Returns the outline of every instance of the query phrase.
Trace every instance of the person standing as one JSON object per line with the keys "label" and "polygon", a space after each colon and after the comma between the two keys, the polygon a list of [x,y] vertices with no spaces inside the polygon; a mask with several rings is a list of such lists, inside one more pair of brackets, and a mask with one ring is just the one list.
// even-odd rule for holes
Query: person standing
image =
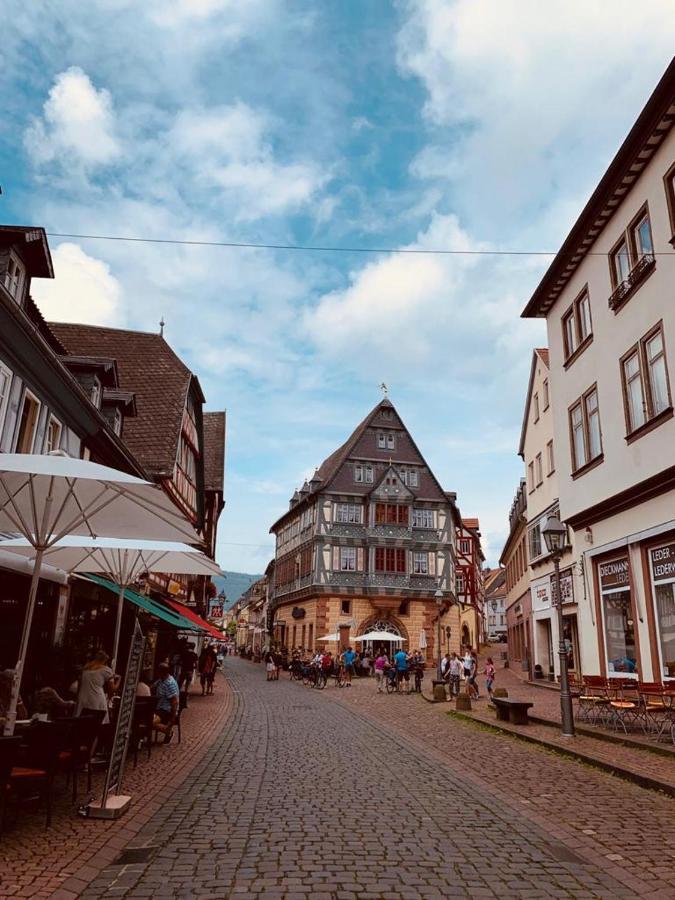
{"label": "person standing", "polygon": [[450,657],[448,671],[449,669],[449,679],[451,696],[456,696],[459,694],[460,686],[460,679],[462,667],[462,663],[455,652],[453,652]]}
{"label": "person standing", "polygon": [[352,650],[351,646],[348,646],[342,655],[342,661],[345,671],[346,685],[351,687],[352,677],[354,670],[354,662],[356,658],[356,653]]}
{"label": "person standing", "polygon": [[400,693],[401,691],[401,686],[403,681],[405,681],[407,685],[407,693],[410,693],[410,683],[409,660],[408,654],[401,648],[394,656],[394,665],[396,670],[397,682],[397,688]]}
{"label": "person standing", "polygon": [[215,651],[210,644],[202,652],[199,658],[198,667],[200,675],[200,682],[202,690],[202,696],[213,693],[213,684],[218,663]]}
{"label": "person standing", "polygon": [[109,724],[109,711],[108,704],[109,698],[118,686],[121,679],[109,666],[109,656],[105,651],[99,650],[91,661],[86,663],[80,676],[78,694],[75,712],[76,716],[93,712],[104,712],[102,724]]}
{"label": "person standing", "polygon": [[265,661],[266,663],[266,679],[268,682],[276,679],[276,664],[275,660],[274,655],[270,650],[266,655]]}
{"label": "person standing", "polygon": [[389,665],[389,661],[386,653],[381,649],[374,663],[374,669],[377,688],[377,692],[379,693],[383,692],[385,684],[385,671]]}

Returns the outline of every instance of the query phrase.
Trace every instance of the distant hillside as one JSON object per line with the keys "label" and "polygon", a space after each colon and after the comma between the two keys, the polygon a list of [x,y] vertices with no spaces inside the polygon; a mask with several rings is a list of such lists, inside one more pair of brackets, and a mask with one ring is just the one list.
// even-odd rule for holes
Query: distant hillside
{"label": "distant hillside", "polygon": [[249,574],[225,571],[223,578],[217,576],[212,579],[216,585],[218,592],[224,592],[227,599],[226,608],[228,608],[237,601],[246,590],[257,580],[263,575],[253,575]]}

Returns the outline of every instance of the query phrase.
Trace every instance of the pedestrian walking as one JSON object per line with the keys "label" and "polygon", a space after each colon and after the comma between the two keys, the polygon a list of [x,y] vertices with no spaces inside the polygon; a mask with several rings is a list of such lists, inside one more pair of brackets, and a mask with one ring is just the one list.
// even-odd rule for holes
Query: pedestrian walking
{"label": "pedestrian walking", "polygon": [[217,656],[213,646],[210,645],[203,650],[198,662],[198,669],[200,676],[200,682],[202,690],[202,696],[212,694],[215,676],[218,665]]}
{"label": "pedestrian walking", "polygon": [[349,645],[342,655],[342,662],[345,669],[346,685],[351,686],[352,677],[354,670],[354,662],[356,658],[356,654]]}
{"label": "pedestrian walking", "polygon": [[488,657],[486,661],[485,671],[486,679],[486,690],[490,700],[493,700],[493,687],[496,671],[492,658]]}
{"label": "pedestrian walking", "polygon": [[450,656],[448,669],[450,690],[451,696],[458,696],[460,689],[460,680],[462,669],[462,662],[454,651]]}
{"label": "pedestrian walking", "polygon": [[271,651],[266,654],[265,662],[266,664],[266,679],[268,682],[277,679],[275,678],[276,672],[276,663],[274,657],[274,655]]}
{"label": "pedestrian walking", "polygon": [[396,669],[397,685],[397,689],[400,693],[403,680],[407,685],[407,693],[410,693],[410,679],[409,656],[402,648],[394,656],[394,664]]}

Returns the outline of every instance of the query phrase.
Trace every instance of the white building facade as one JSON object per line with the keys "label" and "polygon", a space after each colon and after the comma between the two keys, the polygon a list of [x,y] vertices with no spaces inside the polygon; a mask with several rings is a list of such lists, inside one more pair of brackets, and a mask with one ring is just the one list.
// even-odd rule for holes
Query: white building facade
{"label": "white building facade", "polygon": [[[578,625],[584,674],[639,678],[645,681],[675,680],[675,430],[670,373],[675,372],[675,253],[675,62],[664,75],[527,306],[523,316],[547,317],[556,473],[561,519],[569,526],[573,547],[573,577]],[[533,614],[540,622],[550,601],[544,583],[533,582]]]}

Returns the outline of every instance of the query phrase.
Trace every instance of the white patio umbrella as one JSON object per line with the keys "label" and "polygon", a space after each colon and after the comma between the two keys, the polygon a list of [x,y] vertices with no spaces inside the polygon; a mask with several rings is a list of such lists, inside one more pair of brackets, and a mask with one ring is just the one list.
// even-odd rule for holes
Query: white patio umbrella
{"label": "white patio umbrella", "polygon": [[328,634],[321,637],[317,637],[315,641],[322,642],[336,642],[340,639],[339,633],[331,633],[333,634]]}
{"label": "white patio umbrella", "polygon": [[[194,548],[184,543],[170,542],[157,542],[108,538],[89,538],[70,535],[63,538],[44,551],[42,561],[70,573],[90,572],[103,574],[120,587],[111,664],[114,669],[117,660],[125,590],[147,572],[205,575],[223,575],[216,563]],[[5,550],[33,558],[37,555],[34,548],[24,537],[0,542],[0,551]]]}
{"label": "white patio umbrella", "polygon": [[405,639],[398,635],[384,631],[374,631],[357,636],[352,640],[356,641],[379,641],[404,642]]}
{"label": "white patio umbrella", "polygon": [[159,488],[137,477],[85,460],[60,455],[0,454],[0,531],[13,531],[25,538],[35,550],[31,583],[4,734],[13,734],[17,703],[32,621],[42,559],[46,550],[68,534],[163,540],[196,540],[194,529]]}

